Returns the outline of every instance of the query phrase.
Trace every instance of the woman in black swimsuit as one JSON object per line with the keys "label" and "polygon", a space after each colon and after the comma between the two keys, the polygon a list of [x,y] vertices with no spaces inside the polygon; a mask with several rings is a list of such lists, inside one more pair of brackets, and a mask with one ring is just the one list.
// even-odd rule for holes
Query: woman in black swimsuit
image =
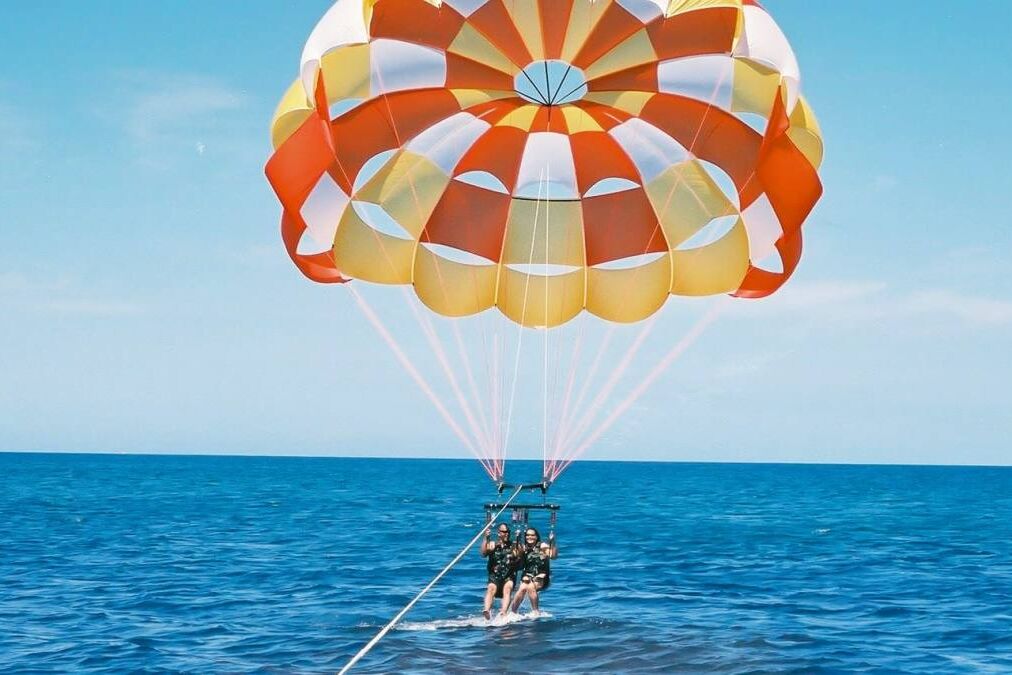
{"label": "woman in black swimsuit", "polygon": [[551,579],[550,560],[557,558],[557,548],[553,532],[550,536],[548,542],[541,542],[539,532],[534,528],[528,528],[525,533],[525,539],[521,549],[523,572],[520,585],[515,597],[512,607],[512,611],[517,612],[525,596],[529,598],[531,609],[535,611],[539,610],[539,593],[549,587]]}
{"label": "woman in black swimsuit", "polygon": [[[510,600],[515,582],[516,573],[520,563],[520,555],[518,549],[510,541],[510,531],[508,525],[501,522],[496,528],[490,528],[486,533],[480,549],[480,554],[488,559],[487,566],[488,580],[484,602],[483,615],[486,619],[490,619],[492,606],[496,598],[502,598],[500,614],[505,616],[510,605]],[[498,537],[496,541],[490,541],[490,535],[491,529],[497,529]]]}

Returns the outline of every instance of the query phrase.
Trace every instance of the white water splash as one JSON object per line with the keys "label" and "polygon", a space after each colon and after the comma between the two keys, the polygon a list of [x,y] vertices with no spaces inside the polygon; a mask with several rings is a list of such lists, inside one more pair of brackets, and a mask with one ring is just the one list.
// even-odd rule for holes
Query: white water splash
{"label": "white water splash", "polygon": [[486,619],[480,615],[459,617],[455,619],[447,619],[419,622],[403,622],[397,626],[395,630],[414,631],[434,631],[444,629],[484,628],[503,626],[542,619],[553,618],[550,613],[543,611],[533,611],[521,614],[511,612],[506,615],[496,615],[491,619]]}

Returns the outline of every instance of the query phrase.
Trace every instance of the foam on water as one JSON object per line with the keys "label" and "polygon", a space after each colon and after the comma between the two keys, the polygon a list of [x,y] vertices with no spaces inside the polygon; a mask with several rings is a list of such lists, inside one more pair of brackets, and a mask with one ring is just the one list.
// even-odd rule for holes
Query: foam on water
{"label": "foam on water", "polygon": [[394,628],[398,630],[409,631],[430,631],[450,629],[480,628],[482,629],[500,627],[521,623],[552,618],[552,614],[545,611],[531,611],[524,613],[518,613],[510,612],[506,615],[496,614],[489,620],[480,615],[459,617],[454,619],[449,619],[415,622],[403,622]]}

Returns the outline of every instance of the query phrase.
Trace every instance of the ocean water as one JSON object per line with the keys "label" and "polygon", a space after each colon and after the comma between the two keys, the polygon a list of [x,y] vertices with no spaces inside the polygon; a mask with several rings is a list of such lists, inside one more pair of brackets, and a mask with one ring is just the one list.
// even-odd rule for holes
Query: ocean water
{"label": "ocean water", "polygon": [[[583,672],[802,672],[953,673],[1012,672],[1012,469],[599,463],[578,463],[553,487],[550,497],[562,505],[552,587],[543,596],[544,615],[489,625],[478,616],[484,583],[483,562],[474,550],[360,664],[360,673]],[[484,520],[481,505],[495,494],[475,463],[465,461],[40,455],[0,454],[0,670],[46,672],[331,672],[337,670],[466,543]],[[538,465],[515,463],[515,479],[536,479]]]}

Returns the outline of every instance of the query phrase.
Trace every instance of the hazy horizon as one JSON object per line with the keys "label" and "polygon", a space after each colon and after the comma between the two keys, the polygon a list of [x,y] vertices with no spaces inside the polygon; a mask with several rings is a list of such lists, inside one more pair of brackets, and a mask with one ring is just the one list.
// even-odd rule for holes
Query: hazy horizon
{"label": "hazy horizon", "polygon": [[[472,458],[457,456],[410,456],[357,454],[333,455],[323,454],[218,452],[196,451],[155,452],[119,451],[97,451],[85,452],[69,450],[0,450],[0,454],[44,455],[120,456],[141,457],[157,456],[172,457],[225,457],[295,459],[367,459],[390,460],[472,462]],[[635,458],[607,458],[581,457],[574,460],[574,465],[587,462],[594,463],[720,464],[763,465],[840,466],[862,466],[984,468],[1012,469],[1012,465],[1002,464],[937,463],[854,462],[817,462],[801,460],[772,461],[768,460],[723,460],[683,458],[675,459]],[[507,462],[540,463],[541,457],[510,457]]]}

